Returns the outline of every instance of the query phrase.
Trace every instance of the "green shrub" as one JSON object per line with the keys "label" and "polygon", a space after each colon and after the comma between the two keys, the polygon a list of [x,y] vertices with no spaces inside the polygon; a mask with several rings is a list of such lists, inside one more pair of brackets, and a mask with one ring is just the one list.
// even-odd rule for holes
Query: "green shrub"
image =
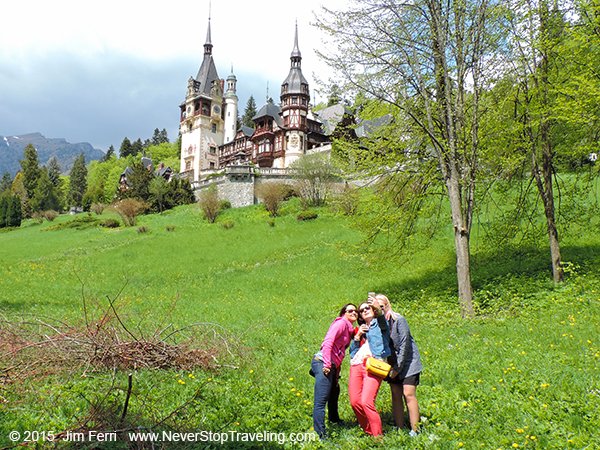
{"label": "green shrub", "polygon": [[314,211],[309,210],[305,210],[300,212],[297,216],[297,220],[302,221],[313,220],[317,218],[318,214]]}
{"label": "green shrub", "polygon": [[115,219],[110,218],[100,222],[100,226],[107,228],[116,228],[120,227],[120,225],[119,221]]}
{"label": "green shrub", "polygon": [[198,203],[204,214],[204,216],[210,223],[214,223],[220,211],[220,203],[216,187],[214,185],[204,190],[200,193],[200,197]]}
{"label": "green shrub", "polygon": [[258,186],[257,191],[257,195],[262,201],[266,210],[269,212],[272,217],[277,216],[279,211],[280,206],[289,190],[286,185],[279,183],[265,183]]}
{"label": "green shrub", "polygon": [[72,220],[56,224],[46,228],[46,230],[55,231],[65,229],[74,229],[81,230],[96,227],[99,223],[98,219],[94,218],[91,214],[87,213],[88,214],[82,214],[77,216]]}
{"label": "green shrub", "polygon": [[229,200],[225,199],[219,201],[219,209],[222,211],[232,208],[231,202]]}
{"label": "green shrub", "polygon": [[50,222],[55,220],[58,215],[60,214],[56,211],[52,210],[46,210],[48,211],[43,211],[41,214],[43,218]]}
{"label": "green shrub", "polygon": [[234,227],[235,223],[233,220],[229,219],[227,220],[226,220],[220,224],[222,228],[226,229],[230,229]]}
{"label": "green shrub", "polygon": [[126,198],[121,200],[114,205],[114,208],[123,220],[126,226],[131,226],[135,225],[138,215],[146,210],[147,204],[135,198]]}
{"label": "green shrub", "polygon": [[102,214],[104,210],[106,205],[105,205],[101,203],[92,203],[90,207],[90,211],[98,215],[100,215]]}

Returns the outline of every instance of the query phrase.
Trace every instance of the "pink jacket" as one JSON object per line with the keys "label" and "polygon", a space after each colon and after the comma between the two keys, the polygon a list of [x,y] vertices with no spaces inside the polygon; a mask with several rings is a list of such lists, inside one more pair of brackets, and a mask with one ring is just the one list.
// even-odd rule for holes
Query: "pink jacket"
{"label": "pink jacket", "polygon": [[332,323],[327,333],[321,346],[321,355],[324,367],[331,367],[332,362],[338,369],[341,365],[345,356],[345,351],[350,343],[353,331],[353,324],[344,317],[338,317]]}

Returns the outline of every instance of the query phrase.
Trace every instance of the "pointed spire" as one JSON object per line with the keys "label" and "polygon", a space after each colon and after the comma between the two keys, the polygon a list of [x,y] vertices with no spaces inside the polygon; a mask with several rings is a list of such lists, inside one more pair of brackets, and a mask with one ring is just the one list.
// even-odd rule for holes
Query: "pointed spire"
{"label": "pointed spire", "polygon": [[301,58],[301,53],[299,49],[298,40],[298,25],[297,20],[296,18],[295,28],[295,32],[294,47],[291,56],[291,58]]}
{"label": "pointed spire", "polygon": [[211,7],[209,2],[209,9],[208,26],[207,30],[206,41],[204,45],[204,51],[205,55],[211,55],[212,53],[212,48],[213,46],[211,40],[211,14],[210,9]]}

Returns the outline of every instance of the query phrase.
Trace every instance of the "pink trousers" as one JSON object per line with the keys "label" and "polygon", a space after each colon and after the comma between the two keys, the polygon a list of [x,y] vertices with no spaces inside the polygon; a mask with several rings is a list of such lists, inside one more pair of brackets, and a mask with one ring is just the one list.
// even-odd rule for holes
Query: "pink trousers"
{"label": "pink trousers", "polygon": [[348,384],[350,402],[360,425],[366,433],[374,436],[378,436],[383,434],[381,418],[375,407],[375,402],[382,380],[368,373],[363,365],[350,365],[350,371],[349,386]]}

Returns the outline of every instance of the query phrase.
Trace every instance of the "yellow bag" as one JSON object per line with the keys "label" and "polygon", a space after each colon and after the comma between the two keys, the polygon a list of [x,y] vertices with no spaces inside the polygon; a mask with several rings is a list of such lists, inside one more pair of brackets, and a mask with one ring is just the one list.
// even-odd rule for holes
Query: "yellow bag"
{"label": "yellow bag", "polygon": [[385,378],[388,376],[391,369],[391,365],[383,361],[377,359],[373,357],[369,357],[366,361],[366,366],[367,372],[371,374],[380,378]]}

